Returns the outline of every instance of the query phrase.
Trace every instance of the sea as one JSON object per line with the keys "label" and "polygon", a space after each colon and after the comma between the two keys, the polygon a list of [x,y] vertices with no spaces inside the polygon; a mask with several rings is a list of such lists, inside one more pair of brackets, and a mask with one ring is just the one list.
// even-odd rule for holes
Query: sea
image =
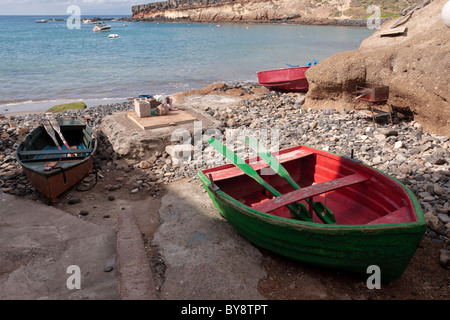
{"label": "sea", "polygon": [[[257,82],[257,71],[281,68],[291,65],[304,65],[315,60],[319,62],[339,52],[357,49],[363,39],[371,35],[373,30],[361,27],[346,27],[279,24],[227,23],[167,23],[111,21],[122,16],[99,16],[112,28],[106,32],[93,32],[93,24],[76,23],[67,16],[0,16],[0,113],[24,112],[45,110],[57,104],[79,101],[83,101],[89,106],[121,102],[142,94],[169,95],[179,92],[202,88],[216,82]],[[44,23],[35,23],[39,19],[55,19]],[[109,34],[118,34],[117,38],[109,38]],[[83,16],[84,20],[95,16]]]}

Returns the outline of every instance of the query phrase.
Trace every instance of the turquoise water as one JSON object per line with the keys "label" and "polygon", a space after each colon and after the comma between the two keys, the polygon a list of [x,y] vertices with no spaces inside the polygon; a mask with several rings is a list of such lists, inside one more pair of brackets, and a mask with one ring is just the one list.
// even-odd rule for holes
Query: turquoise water
{"label": "turquoise water", "polygon": [[[94,99],[122,99],[143,94],[167,94],[201,88],[214,82],[225,81],[257,81],[256,71],[285,67],[284,63],[303,65],[315,59],[320,61],[338,52],[357,49],[362,41],[372,33],[370,29],[342,27],[259,24],[221,24],[143,23],[104,21],[113,28],[108,32],[96,33],[92,31],[93,25],[81,24],[81,29],[70,30],[64,21],[52,21],[42,24],[35,23],[36,19],[51,18],[67,19],[67,16],[50,17],[22,16],[0,16],[0,107],[17,108],[33,101]],[[111,33],[120,35],[114,39],[107,38]]]}

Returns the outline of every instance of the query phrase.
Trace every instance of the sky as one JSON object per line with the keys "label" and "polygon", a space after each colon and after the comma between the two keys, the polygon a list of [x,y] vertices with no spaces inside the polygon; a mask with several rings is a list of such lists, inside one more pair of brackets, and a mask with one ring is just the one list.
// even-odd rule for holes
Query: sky
{"label": "sky", "polygon": [[156,2],[158,0],[0,0],[0,15],[70,15],[67,10],[71,5],[75,5],[79,7],[82,15],[120,15],[131,16],[131,7],[134,5]]}

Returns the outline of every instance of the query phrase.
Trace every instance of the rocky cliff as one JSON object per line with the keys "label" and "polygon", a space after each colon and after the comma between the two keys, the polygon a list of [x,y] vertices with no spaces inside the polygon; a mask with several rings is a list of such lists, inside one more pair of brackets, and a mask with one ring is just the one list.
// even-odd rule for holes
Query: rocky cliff
{"label": "rocky cliff", "polygon": [[289,0],[171,0],[167,1],[132,6],[132,19],[138,19],[171,21],[184,20],[203,22],[268,22],[287,21],[307,23],[321,23],[319,24],[346,22],[340,24],[355,24],[355,19],[363,19],[371,14],[367,10],[369,4],[376,4],[380,6],[382,18],[395,16],[409,4],[406,0]]}
{"label": "rocky cliff", "polygon": [[356,86],[366,83],[382,84],[389,86],[389,98],[388,103],[396,110],[413,117],[422,124],[424,128],[437,134],[450,136],[450,28],[445,27],[441,19],[441,11],[447,0],[434,0],[429,4],[407,16],[388,21],[370,37],[363,41],[358,50],[339,53],[321,62],[306,72],[310,87],[306,100],[305,107],[318,108],[354,108]]}

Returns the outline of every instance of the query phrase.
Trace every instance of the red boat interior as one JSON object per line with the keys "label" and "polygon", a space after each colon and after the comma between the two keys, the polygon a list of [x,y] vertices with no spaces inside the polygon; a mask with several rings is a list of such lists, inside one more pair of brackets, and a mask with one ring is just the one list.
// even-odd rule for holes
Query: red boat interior
{"label": "red boat interior", "polygon": [[[405,189],[395,181],[383,174],[369,167],[346,158],[304,146],[279,151],[278,160],[300,186],[301,190],[296,190],[285,180],[274,173],[267,175],[267,164],[259,158],[250,160],[250,165],[272,186],[282,193],[282,196],[275,198],[258,183],[231,163],[215,168],[202,171],[208,178],[211,173],[214,184],[231,197],[256,210],[284,218],[292,218],[290,210],[286,206],[293,203],[302,202],[309,209],[307,199],[311,199],[315,202],[320,202],[333,212],[337,225],[357,225],[413,222],[417,220],[412,202]],[[310,208],[314,222],[323,223]]]}

